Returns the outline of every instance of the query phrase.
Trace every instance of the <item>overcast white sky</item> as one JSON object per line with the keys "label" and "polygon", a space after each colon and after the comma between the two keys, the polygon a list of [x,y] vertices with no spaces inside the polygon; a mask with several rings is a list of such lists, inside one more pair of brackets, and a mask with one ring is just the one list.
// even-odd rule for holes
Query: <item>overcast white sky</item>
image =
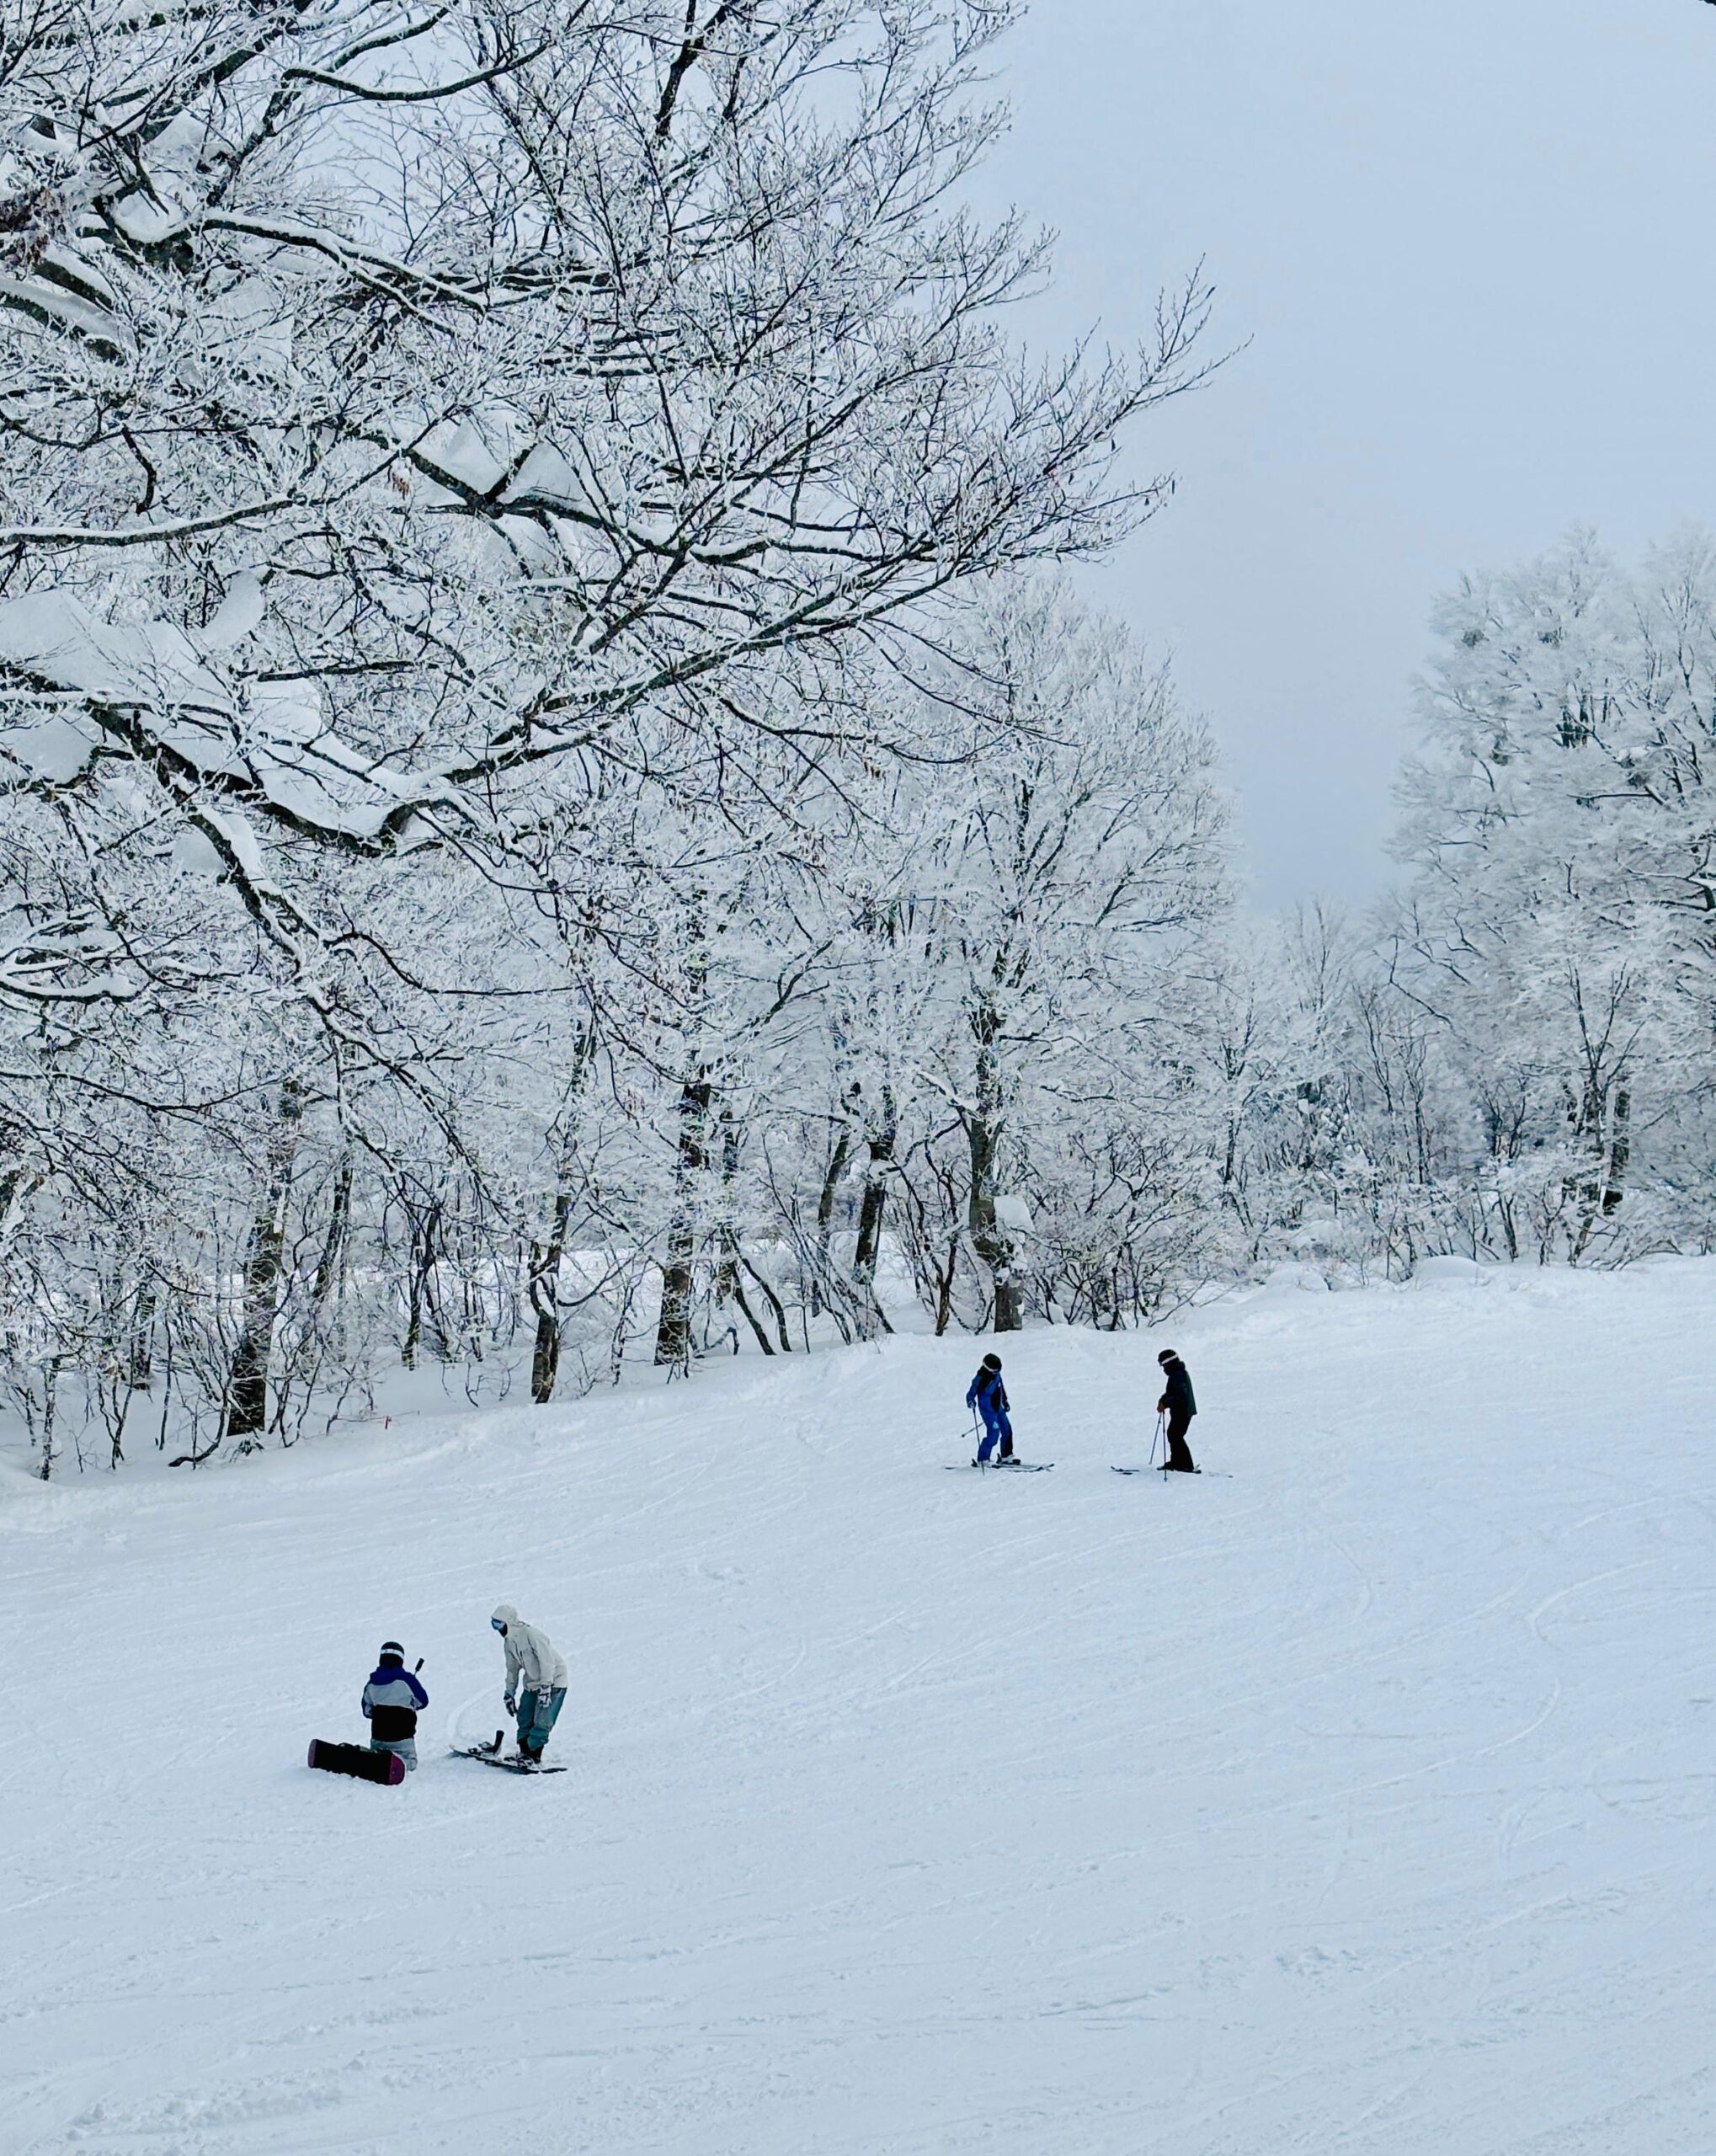
{"label": "overcast white sky", "polygon": [[1116,560],[1085,578],[1092,595],[1174,650],[1186,699],[1207,712],[1223,744],[1260,903],[1316,892],[1363,899],[1385,881],[1390,791],[1432,597],[1460,572],[1536,551],[1577,520],[1627,552],[1689,517],[1716,523],[1716,8],[1685,0],[1041,0],[1005,51],[1015,129],[983,182],[990,206],[1015,202],[1061,232],[1054,291],[1027,317],[1033,341],[1096,323],[1116,343],[1141,333],[1157,290],[1203,254],[1219,289],[1218,339],[1252,344],[1202,395],[1143,424],[1131,456],[1138,469],[1176,468],[1179,497]]}

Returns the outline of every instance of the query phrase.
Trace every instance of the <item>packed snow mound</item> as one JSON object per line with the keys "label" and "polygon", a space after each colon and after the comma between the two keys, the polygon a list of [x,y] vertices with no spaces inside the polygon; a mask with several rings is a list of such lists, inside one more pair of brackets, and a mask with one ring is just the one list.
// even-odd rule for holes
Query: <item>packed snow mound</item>
{"label": "packed snow mound", "polygon": [[1450,1286],[1470,1288],[1485,1285],[1498,1277],[1500,1270],[1495,1264],[1484,1264],[1456,1254],[1427,1256],[1419,1260],[1413,1268],[1410,1284],[1417,1287]]}
{"label": "packed snow mound", "polygon": [[1321,1295],[1330,1293],[1330,1283],[1323,1271],[1310,1262],[1293,1260],[1274,1266],[1259,1291],[1265,1295],[1289,1295],[1302,1292],[1310,1292]]}
{"label": "packed snow mound", "polygon": [[[514,2147],[579,2156],[1690,2156],[1710,2144],[1703,1967],[1713,1924],[1716,1629],[1716,1264],[1681,1262],[1612,1277],[1502,1272],[1480,1298],[1356,1292],[1212,1305],[1144,1336],[1036,1331],[1002,1343],[1021,1450],[1053,1474],[946,1473],[969,1454],[962,1393],[986,1342],[901,1339],[825,1356],[712,1364],[688,1385],[360,1433],[184,1478],[0,1485],[0,1619],[7,1629],[0,2153],[12,2156],[461,2156]],[[503,1656],[488,1613],[504,1598],[545,1630],[571,1662],[571,1691],[548,1755],[570,1771],[533,1782],[445,1755],[502,1722]],[[309,1773],[306,1741],[360,1738],[359,1692],[385,1638],[425,1657],[420,1770],[395,1790]],[[1196,1381],[1198,1476],[1115,1476],[1149,1453],[1160,1346],[1172,1339]]]}

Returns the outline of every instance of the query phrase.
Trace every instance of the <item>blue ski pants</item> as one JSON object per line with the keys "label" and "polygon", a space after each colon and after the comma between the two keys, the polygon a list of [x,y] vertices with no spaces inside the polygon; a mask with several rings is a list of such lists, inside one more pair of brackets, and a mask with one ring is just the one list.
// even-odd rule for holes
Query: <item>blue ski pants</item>
{"label": "blue ski pants", "polygon": [[984,1428],[984,1433],[978,1447],[978,1457],[980,1462],[988,1460],[998,1441],[1001,1441],[1004,1453],[1011,1453],[1013,1433],[1009,1417],[1005,1410],[980,1404]]}
{"label": "blue ski pants", "polygon": [[517,1726],[517,1735],[520,1748],[541,1754],[565,1700],[566,1688],[557,1688],[545,1694],[525,1690],[520,1697]]}

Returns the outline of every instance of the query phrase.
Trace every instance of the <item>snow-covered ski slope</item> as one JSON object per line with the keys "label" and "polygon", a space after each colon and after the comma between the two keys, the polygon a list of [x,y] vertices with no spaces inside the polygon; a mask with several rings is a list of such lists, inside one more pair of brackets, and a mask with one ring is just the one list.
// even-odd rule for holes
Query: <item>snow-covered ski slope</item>
{"label": "snow-covered ski slope", "polygon": [[[1058,1460],[1053,1476],[953,1477],[973,1344],[909,1339],[808,1360],[710,1368],[690,1385],[348,1437],[186,1479],[1,1488],[0,2146],[7,2156],[482,2156],[504,2149],[701,2156],[1687,2156],[1716,2148],[1716,2065],[1709,2042],[1716,1794],[1716,1264],[1671,1262],[1610,1278],[1532,1273],[1335,1295],[1265,1291],[1177,1325],[1203,1408],[1193,1442],[1234,1480],[1114,1476],[1148,1448],[1156,1335],[1034,1334],[1003,1343],[1023,1452]],[[443,1754],[500,1720],[501,1654],[486,1618],[504,1596],[556,1636],[573,1671],[551,1780],[514,1780]],[[424,1769],[397,1790],[309,1773],[306,1740],[359,1735],[358,1690],[388,1634],[427,1657]]]}

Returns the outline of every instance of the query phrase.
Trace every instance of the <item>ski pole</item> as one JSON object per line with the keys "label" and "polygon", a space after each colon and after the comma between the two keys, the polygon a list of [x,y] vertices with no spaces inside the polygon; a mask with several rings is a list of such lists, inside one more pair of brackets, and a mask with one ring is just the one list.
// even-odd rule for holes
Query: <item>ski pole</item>
{"label": "ski pole", "polygon": [[1158,1447],[1161,1443],[1164,1429],[1164,1416],[1162,1411],[1159,1411],[1158,1421],[1149,1461],[1150,1467],[1154,1468],[1156,1463],[1156,1454]]}

